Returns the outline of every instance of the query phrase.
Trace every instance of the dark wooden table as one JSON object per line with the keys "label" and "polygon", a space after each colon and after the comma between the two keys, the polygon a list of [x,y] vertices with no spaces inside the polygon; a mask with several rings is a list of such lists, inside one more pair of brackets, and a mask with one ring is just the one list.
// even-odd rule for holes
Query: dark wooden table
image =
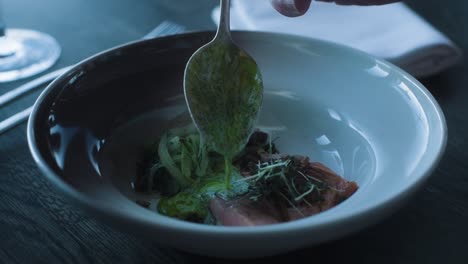
{"label": "dark wooden table", "polygon": [[[461,64],[433,77],[421,80],[438,100],[446,116],[449,133],[447,151],[438,168],[422,191],[418,192],[406,206],[382,222],[359,233],[340,240],[273,258],[283,262],[334,263],[468,263],[468,65],[464,60]],[[72,205],[50,185],[38,170],[30,155],[23,124],[0,136],[0,263],[229,263],[234,261],[213,259],[187,254],[129,236],[96,221]],[[210,11],[217,1],[206,0],[48,0],[3,0],[5,21],[12,27],[31,28],[46,32],[57,38],[63,48],[63,54],[54,69],[75,63],[99,51],[139,38],[163,20],[170,19],[195,30],[215,29],[210,17]],[[413,0],[408,3],[422,15],[456,42],[464,51],[468,52],[468,1]],[[33,103],[37,92],[24,97],[0,110],[0,120]],[[31,79],[0,85],[0,94],[25,82]],[[272,257],[251,262],[270,262]]]}

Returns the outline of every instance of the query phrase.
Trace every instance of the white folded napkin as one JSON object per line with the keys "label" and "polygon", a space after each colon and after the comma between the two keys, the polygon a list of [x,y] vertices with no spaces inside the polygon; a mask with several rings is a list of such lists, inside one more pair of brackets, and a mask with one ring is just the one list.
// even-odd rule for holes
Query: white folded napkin
{"label": "white folded napkin", "polygon": [[[397,3],[380,6],[341,6],[329,3],[313,2],[308,12],[304,16],[294,18],[283,16],[276,11],[267,0],[236,0],[232,2],[231,17],[231,29],[236,30],[248,30],[278,32],[306,36],[335,42],[353,47],[389,61],[397,65],[416,77],[424,77],[438,73],[457,63],[462,56],[461,50],[448,38],[403,3]],[[213,10],[212,15],[213,21],[217,24],[219,20],[219,6]]]}

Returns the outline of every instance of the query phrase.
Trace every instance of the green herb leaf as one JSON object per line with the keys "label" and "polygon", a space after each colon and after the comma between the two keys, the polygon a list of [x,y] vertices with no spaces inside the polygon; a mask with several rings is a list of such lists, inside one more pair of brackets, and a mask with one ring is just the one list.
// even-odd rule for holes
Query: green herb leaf
{"label": "green herb leaf", "polygon": [[177,168],[174,162],[174,161],[169,153],[167,145],[168,145],[167,133],[166,135],[166,133],[162,135],[159,146],[158,151],[161,163],[178,182],[181,186],[188,186],[189,182],[183,177],[182,173],[179,168]]}
{"label": "green herb leaf", "polygon": [[191,179],[192,169],[192,159],[191,154],[187,147],[186,148],[185,144],[182,144],[181,147],[181,172],[185,179],[189,180]]}

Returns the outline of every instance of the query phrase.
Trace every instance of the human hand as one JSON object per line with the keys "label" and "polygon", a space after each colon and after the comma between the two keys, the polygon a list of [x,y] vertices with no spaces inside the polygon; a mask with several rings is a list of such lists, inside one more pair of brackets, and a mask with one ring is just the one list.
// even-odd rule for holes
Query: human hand
{"label": "human hand", "polygon": [[[280,13],[284,15],[289,17],[293,17],[300,16],[306,13],[311,3],[311,0],[270,0],[271,3],[276,10]],[[324,2],[333,2],[340,5],[381,5],[390,3],[399,2],[399,0],[317,0]]]}

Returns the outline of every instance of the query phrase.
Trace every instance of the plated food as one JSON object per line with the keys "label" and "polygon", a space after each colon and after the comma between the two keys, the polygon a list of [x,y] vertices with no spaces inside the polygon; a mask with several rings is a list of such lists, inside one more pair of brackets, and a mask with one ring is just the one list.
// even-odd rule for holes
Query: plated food
{"label": "plated food", "polygon": [[[443,155],[447,138],[446,123],[440,107],[427,89],[408,74],[387,62],[352,49],[319,40],[263,32],[234,32],[233,36],[256,60],[262,69],[265,83],[265,96],[258,128],[273,135],[272,141],[280,154],[307,156],[310,161],[325,164],[340,176],[359,185],[359,189],[348,198],[335,206],[312,216],[282,223],[251,226],[219,226],[183,221],[154,212],[156,203],[151,200],[150,211],[136,203],[136,199],[148,197],[131,188],[139,150],[154,143],[159,144],[162,132],[189,123],[174,121],[178,114],[186,112],[181,81],[185,63],[194,51],[213,37],[213,32],[195,32],[172,37],[151,39],[116,47],[80,62],[46,88],[36,102],[28,122],[28,141],[32,156],[45,177],[75,205],[104,224],[154,243],[201,255],[229,258],[247,258],[277,255],[340,238],[363,229],[381,220],[402,206],[427,180]],[[119,149],[110,156],[102,155],[106,150]],[[157,119],[145,118],[153,115],[154,111],[162,114]],[[154,110],[155,100],[159,106]]]}
{"label": "plated food", "polygon": [[[272,138],[268,133],[258,130],[253,133],[244,149],[233,161],[230,182],[226,186],[225,177],[225,161],[222,156],[206,147],[194,126],[171,129],[166,133],[153,145],[143,152],[133,185],[136,192],[151,193],[158,196],[156,211],[161,214],[179,219],[197,223],[231,226],[250,226],[272,224],[291,221],[314,215],[333,207],[350,197],[358,188],[357,183],[343,178],[321,163],[311,161],[308,157],[280,152],[275,145]],[[141,205],[149,208],[149,201],[136,200]]]}
{"label": "plated food", "polygon": [[[133,184],[136,191],[155,192],[158,196],[156,210],[160,214],[196,223],[231,226],[253,226],[286,222],[320,213],[331,208],[350,197],[358,188],[357,183],[347,181],[322,164],[310,161],[308,157],[279,152],[272,140],[271,135],[262,131],[253,131],[261,109],[264,90],[261,70],[253,58],[232,40],[229,25],[230,0],[220,0],[221,13],[219,26],[214,39],[200,48],[191,56],[186,65],[183,82],[185,99],[193,123],[186,127],[173,129],[164,134],[143,156]],[[148,207],[150,202],[138,200],[139,204]]]}

